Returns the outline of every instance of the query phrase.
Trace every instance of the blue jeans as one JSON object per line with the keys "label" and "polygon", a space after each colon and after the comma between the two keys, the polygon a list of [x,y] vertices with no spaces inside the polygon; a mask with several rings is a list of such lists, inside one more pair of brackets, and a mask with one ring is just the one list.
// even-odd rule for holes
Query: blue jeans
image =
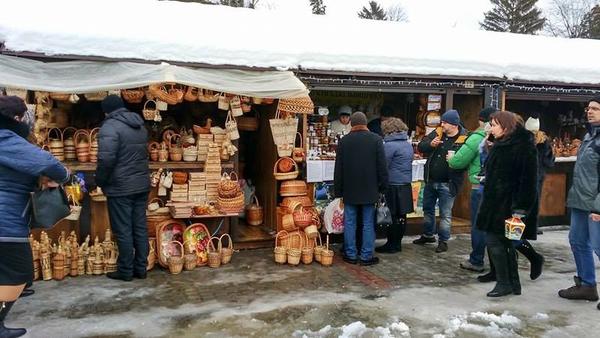
{"label": "blue jeans", "polygon": [[374,204],[357,205],[345,204],[344,207],[344,249],[346,257],[353,259],[357,259],[358,253],[356,247],[357,209],[362,208],[362,221],[363,225],[362,236],[362,246],[360,255],[360,259],[365,261],[370,260],[373,256],[375,241],[374,218],[375,220],[375,208]]}
{"label": "blue jeans", "polygon": [[455,197],[450,195],[449,183],[443,183],[431,182],[426,184],[424,188],[423,199],[424,223],[424,237],[434,237],[436,225],[435,210],[436,203],[439,199],[440,222],[437,233],[438,233],[438,240],[443,242],[448,241],[450,237],[452,209]]}
{"label": "blue jeans", "polygon": [[589,212],[573,208],[571,211],[571,222],[569,234],[569,240],[575,261],[578,275],[581,279],[583,285],[592,286],[596,284],[595,275],[595,269],[593,251],[600,259],[600,222],[595,222],[591,220]]}
{"label": "blue jeans", "polygon": [[480,188],[475,188],[471,190],[471,199],[470,203],[471,213],[471,238],[472,252],[470,253],[469,260],[470,263],[476,266],[483,266],[484,262],[486,242],[486,235],[485,231],[481,231],[476,227],[476,223],[479,207],[481,202],[482,192]]}

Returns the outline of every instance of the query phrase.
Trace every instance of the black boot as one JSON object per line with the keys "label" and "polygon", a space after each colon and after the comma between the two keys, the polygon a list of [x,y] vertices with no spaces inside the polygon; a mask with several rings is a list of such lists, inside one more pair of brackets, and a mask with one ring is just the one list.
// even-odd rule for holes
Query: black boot
{"label": "black boot", "polygon": [[8,313],[12,307],[15,301],[11,302],[4,302],[0,303],[0,338],[15,338],[20,337],[26,334],[26,329],[22,328],[15,328],[17,329],[9,328],[4,327],[4,321]]}
{"label": "black boot", "polygon": [[386,228],[387,242],[383,245],[375,248],[375,251],[379,253],[394,253],[398,252],[397,247],[395,236],[397,232],[396,227],[397,229],[398,224],[394,224],[390,225]]}
{"label": "black boot", "polygon": [[488,241],[488,251],[495,267],[497,282],[493,290],[487,293],[487,297],[501,297],[507,295],[512,294],[513,290],[510,278],[508,252],[507,248],[499,241],[492,242]]}
{"label": "black boot", "polygon": [[530,263],[531,269],[530,274],[530,278],[533,280],[537,279],[542,273],[544,261],[544,257],[540,254],[536,252],[532,245],[527,240],[523,240],[519,246],[516,249],[528,259]]}
{"label": "black boot", "polygon": [[509,273],[512,290],[514,295],[521,295],[521,287],[518,269],[517,253],[515,249],[511,246],[508,250],[508,261]]}
{"label": "black boot", "polygon": [[496,275],[495,268],[490,255],[489,250],[487,250],[488,254],[489,265],[490,271],[487,273],[483,275],[477,276],[477,280],[482,283],[487,283],[491,282],[496,281]]}

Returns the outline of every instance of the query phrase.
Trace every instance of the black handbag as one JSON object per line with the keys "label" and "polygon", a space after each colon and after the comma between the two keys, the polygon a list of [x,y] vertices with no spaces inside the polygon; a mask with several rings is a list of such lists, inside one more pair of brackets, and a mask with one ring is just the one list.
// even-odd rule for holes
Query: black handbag
{"label": "black handbag", "polygon": [[33,229],[50,229],[60,221],[71,214],[71,212],[67,196],[62,186],[54,188],[41,189],[31,193],[31,198],[29,204],[31,215],[29,226]]}
{"label": "black handbag", "polygon": [[389,208],[386,203],[385,195],[382,194],[378,203],[377,202],[376,213],[376,224],[379,226],[388,226],[392,224],[393,222],[391,212]]}

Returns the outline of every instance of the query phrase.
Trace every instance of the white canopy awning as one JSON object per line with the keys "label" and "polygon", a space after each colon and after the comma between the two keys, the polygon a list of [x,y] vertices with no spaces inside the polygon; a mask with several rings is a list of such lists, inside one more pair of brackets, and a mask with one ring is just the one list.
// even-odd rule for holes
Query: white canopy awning
{"label": "white canopy awning", "polygon": [[167,64],[146,64],[127,62],[105,62],[83,61],[53,62],[47,63],[24,58],[0,55],[0,87],[6,87],[41,91],[75,93],[84,93],[140,87],[158,83],[177,83],[215,91],[247,96],[270,98],[289,98],[309,95],[305,85],[290,71],[255,71],[224,69],[195,69]]}

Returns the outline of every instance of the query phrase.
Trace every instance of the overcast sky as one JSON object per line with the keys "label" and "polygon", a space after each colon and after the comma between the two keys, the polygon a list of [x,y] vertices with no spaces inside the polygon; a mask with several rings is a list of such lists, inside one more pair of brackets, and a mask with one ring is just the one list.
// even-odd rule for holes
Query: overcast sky
{"label": "overcast sky", "polygon": [[[378,2],[385,8],[392,6],[399,3],[405,10],[411,23],[426,24],[443,27],[454,27],[464,29],[479,29],[479,22],[483,20],[483,13],[487,11],[492,7],[489,0],[379,0]],[[326,11],[328,15],[339,17],[356,18],[357,13],[364,6],[368,4],[369,0],[323,0],[327,7]],[[296,13],[310,13],[309,0],[260,0],[259,7],[279,10],[292,11]],[[546,9],[552,0],[540,0],[539,5],[542,9]]]}

